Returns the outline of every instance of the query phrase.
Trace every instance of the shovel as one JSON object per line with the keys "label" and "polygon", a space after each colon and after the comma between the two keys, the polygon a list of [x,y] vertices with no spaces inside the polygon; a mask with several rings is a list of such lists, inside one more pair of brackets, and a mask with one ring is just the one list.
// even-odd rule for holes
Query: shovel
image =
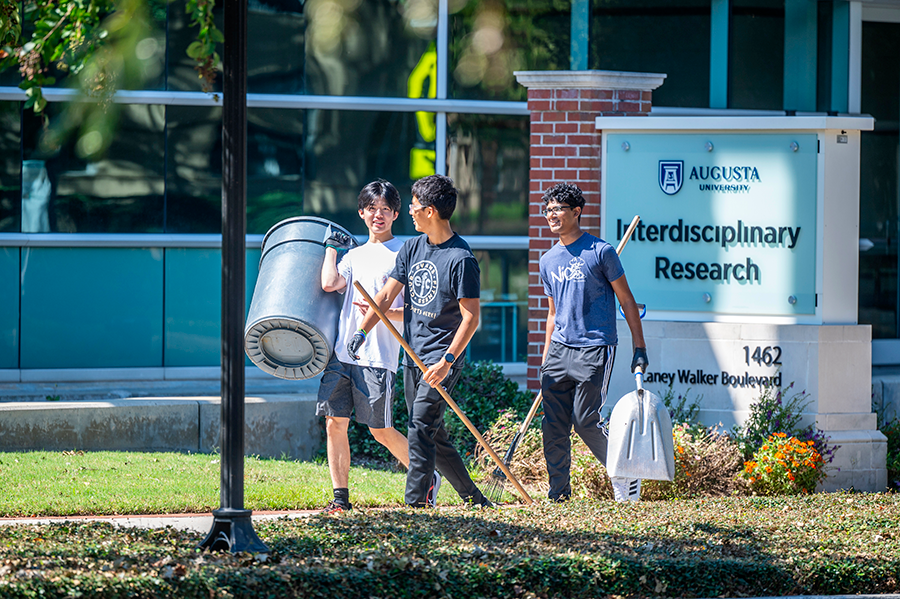
{"label": "shovel", "polygon": [[635,371],[636,390],[622,397],[616,404],[610,416],[607,465],[609,477],[617,477],[673,481],[675,472],[672,422],[667,408],[660,398],[643,387],[643,371],[639,368]]}

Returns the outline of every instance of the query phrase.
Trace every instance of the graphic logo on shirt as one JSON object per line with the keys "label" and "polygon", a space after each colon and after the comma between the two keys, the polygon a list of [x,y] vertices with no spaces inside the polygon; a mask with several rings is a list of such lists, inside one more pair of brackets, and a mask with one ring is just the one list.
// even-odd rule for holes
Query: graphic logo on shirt
{"label": "graphic logo on shirt", "polygon": [[423,306],[427,305],[435,299],[437,293],[439,282],[438,271],[436,266],[432,261],[424,260],[413,265],[408,276],[409,284],[409,292],[412,303],[419,306]]}
{"label": "graphic logo on shirt", "polygon": [[572,281],[585,280],[586,278],[585,272],[581,269],[587,265],[584,260],[578,257],[574,257],[568,264],[567,266],[558,266],[558,273],[551,273],[552,278],[557,282]]}
{"label": "graphic logo on shirt", "polygon": [[660,188],[666,195],[674,195],[681,189],[683,182],[684,160],[659,160],[659,170],[658,175]]}

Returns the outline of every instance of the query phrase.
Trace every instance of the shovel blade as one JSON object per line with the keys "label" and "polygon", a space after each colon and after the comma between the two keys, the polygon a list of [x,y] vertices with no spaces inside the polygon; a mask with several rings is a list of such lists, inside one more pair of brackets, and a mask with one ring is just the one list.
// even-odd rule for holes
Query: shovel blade
{"label": "shovel blade", "polygon": [[674,445],[671,419],[665,405],[659,397],[645,389],[630,393],[622,397],[615,406],[610,417],[607,468],[610,477],[621,477],[673,481],[675,472],[674,459]]}

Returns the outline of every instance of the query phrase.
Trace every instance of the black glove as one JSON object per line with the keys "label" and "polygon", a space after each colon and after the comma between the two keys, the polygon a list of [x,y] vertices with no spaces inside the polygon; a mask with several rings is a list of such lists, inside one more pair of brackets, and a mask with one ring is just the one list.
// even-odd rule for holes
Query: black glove
{"label": "black glove", "polygon": [[631,365],[631,372],[634,373],[637,368],[641,366],[642,372],[645,372],[649,366],[649,361],[647,355],[646,348],[635,348],[633,358]]}
{"label": "black glove", "polygon": [[329,225],[329,229],[326,233],[325,246],[334,248],[339,251],[342,250],[347,250],[358,246],[358,244],[353,237],[339,230],[333,230]]}
{"label": "black glove", "polygon": [[350,357],[355,360],[359,360],[358,350],[366,340],[366,334],[361,328],[352,336],[347,345],[347,350]]}

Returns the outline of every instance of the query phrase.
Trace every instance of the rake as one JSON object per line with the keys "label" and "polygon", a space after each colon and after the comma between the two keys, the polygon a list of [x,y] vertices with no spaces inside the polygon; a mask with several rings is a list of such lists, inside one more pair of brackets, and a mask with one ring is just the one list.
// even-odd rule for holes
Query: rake
{"label": "rake", "polygon": [[[519,493],[526,504],[532,504],[533,500],[505,464],[501,462],[500,458],[483,437],[474,425],[448,393],[441,385],[436,388],[439,393],[497,465],[500,470],[512,483]],[[427,372],[426,366],[396,329],[366,290],[357,280],[353,285],[366,300],[382,322],[399,342],[408,355],[416,364],[423,373]]]}
{"label": "rake", "polygon": [[[539,391],[524,421],[515,434],[505,455],[503,463],[506,471],[510,471],[513,458],[518,446],[525,434],[542,400],[542,395]],[[498,467],[494,469],[486,487],[487,491],[486,495],[493,503],[498,503],[508,479],[503,468]],[[635,215],[616,249],[619,256],[641,220],[639,215]]]}

